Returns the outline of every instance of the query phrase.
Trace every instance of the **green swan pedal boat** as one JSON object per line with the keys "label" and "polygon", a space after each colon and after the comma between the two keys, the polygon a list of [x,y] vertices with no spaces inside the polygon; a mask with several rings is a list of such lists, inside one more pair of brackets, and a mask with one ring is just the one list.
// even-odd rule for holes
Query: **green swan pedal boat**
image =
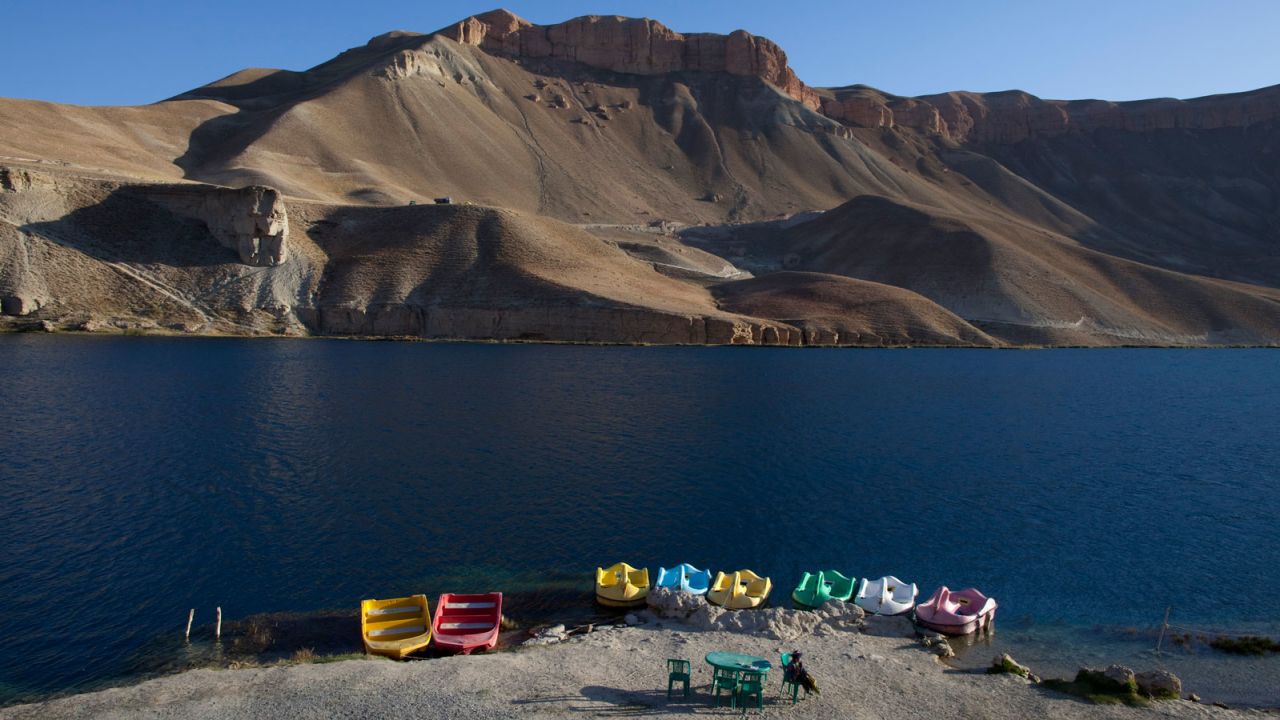
{"label": "green swan pedal boat", "polygon": [[827,570],[814,573],[805,572],[792,594],[792,599],[797,606],[808,609],[815,609],[830,600],[848,601],[853,594],[858,583],[857,579],[846,576],[835,570]]}

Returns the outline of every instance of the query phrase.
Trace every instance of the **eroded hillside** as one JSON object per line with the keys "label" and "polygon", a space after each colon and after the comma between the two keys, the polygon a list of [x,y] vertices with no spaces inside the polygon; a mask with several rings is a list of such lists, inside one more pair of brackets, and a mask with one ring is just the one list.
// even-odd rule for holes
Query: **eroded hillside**
{"label": "eroded hillside", "polygon": [[[653,343],[879,344],[1280,344],[1280,92],[1273,89],[1185,101],[1047,101],[1017,92],[901,98],[866,87],[812,88],[794,73],[780,47],[752,34],[681,34],[651,20],[593,16],[542,27],[497,10],[428,34],[390,32],[305,72],[252,68],[154,105],[132,108],[80,107],[0,99],[0,297],[8,326],[166,329],[177,332],[330,334]],[[470,207],[430,205],[445,195]]]}

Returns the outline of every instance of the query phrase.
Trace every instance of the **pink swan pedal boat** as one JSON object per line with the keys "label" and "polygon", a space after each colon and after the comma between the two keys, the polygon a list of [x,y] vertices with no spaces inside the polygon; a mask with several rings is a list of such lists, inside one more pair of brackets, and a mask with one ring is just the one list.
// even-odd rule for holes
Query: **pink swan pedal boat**
{"label": "pink swan pedal boat", "polygon": [[927,601],[916,606],[916,621],[919,625],[949,636],[961,636],[970,634],[980,630],[990,630],[993,625],[995,614],[998,605],[995,599],[988,597],[974,587],[954,592],[942,585]]}

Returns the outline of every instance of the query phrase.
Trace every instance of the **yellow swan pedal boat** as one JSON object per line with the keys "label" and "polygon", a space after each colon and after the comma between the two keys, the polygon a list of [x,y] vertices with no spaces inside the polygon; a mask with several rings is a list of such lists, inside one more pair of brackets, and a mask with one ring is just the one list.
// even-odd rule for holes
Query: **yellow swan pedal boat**
{"label": "yellow swan pedal boat", "polygon": [[766,601],[772,589],[771,578],[759,576],[751,570],[744,569],[730,574],[718,572],[707,594],[707,599],[710,603],[730,609],[746,609],[759,607]]}
{"label": "yellow swan pedal boat", "polygon": [[645,604],[650,588],[649,574],[647,568],[637,569],[626,563],[618,563],[607,568],[596,568],[596,599],[601,605],[624,608],[641,606]]}
{"label": "yellow swan pedal boat", "polygon": [[425,595],[420,594],[407,597],[381,600],[371,599],[361,601],[361,629],[364,646],[368,653],[400,659],[413,652],[427,647],[431,639],[432,624],[428,601]]}

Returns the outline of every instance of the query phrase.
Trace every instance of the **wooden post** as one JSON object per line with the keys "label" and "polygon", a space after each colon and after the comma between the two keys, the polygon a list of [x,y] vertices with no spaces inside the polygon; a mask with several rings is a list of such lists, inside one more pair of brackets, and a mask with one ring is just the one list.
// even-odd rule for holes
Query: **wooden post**
{"label": "wooden post", "polygon": [[222,611],[220,607],[216,607],[216,611],[215,634],[215,640],[220,640],[222,619]]}
{"label": "wooden post", "polygon": [[1162,624],[1161,631],[1158,640],[1156,650],[1157,655],[1161,654],[1162,645],[1163,639],[1168,628],[1168,621],[1171,609],[1171,607],[1167,607]]}
{"label": "wooden post", "polygon": [[189,638],[194,617],[194,607],[189,612],[184,639],[184,640],[189,641]]}

